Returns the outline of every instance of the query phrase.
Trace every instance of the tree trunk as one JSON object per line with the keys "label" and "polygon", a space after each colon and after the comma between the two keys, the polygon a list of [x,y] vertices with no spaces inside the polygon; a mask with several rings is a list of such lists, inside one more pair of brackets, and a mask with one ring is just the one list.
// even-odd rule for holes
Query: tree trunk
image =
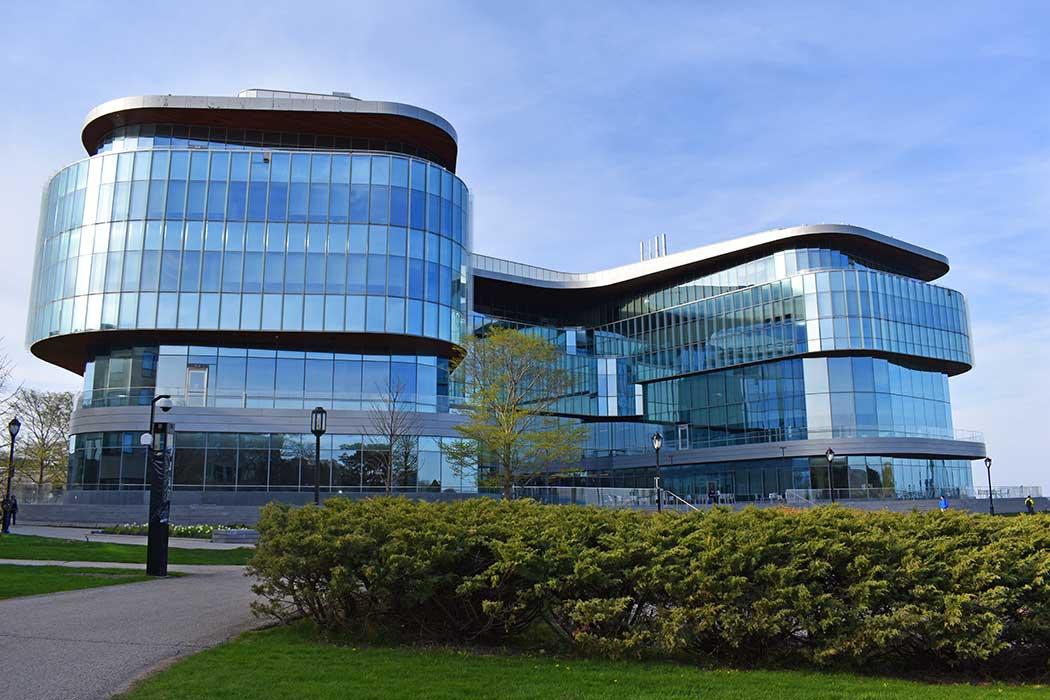
{"label": "tree trunk", "polygon": [[506,460],[503,465],[503,500],[510,501],[512,497],[513,469]]}
{"label": "tree trunk", "polygon": [[392,494],[393,478],[393,465],[394,461],[392,448],[391,448],[388,459],[386,478],[386,494]]}

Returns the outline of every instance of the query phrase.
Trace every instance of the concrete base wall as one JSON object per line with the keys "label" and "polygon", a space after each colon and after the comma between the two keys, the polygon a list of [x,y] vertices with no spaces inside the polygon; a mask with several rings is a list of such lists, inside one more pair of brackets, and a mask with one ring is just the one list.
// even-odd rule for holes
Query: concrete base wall
{"label": "concrete base wall", "polygon": [[[20,507],[19,523],[62,526],[97,527],[127,523],[146,523],[148,516],[147,505],[61,505],[25,505]],[[200,506],[172,505],[171,510],[171,522],[179,524],[215,524],[232,525],[236,524],[255,525],[259,516],[260,506]]]}
{"label": "concrete base wall", "polygon": [[[930,511],[939,509],[939,499],[905,499],[903,500],[858,500],[838,501],[837,505],[859,510],[876,511],[885,511],[906,513],[914,511]],[[949,500],[950,509],[984,514],[988,513],[988,499],[961,498]],[[995,498],[995,514],[1016,514],[1025,512],[1024,498]],[[1040,497],[1034,499],[1036,512],[1050,512],[1050,498]],[[814,505],[829,505],[830,501],[822,500]]]}
{"label": "concrete base wall", "polygon": [[[259,507],[273,501],[301,505],[313,502],[313,491],[209,491],[188,490],[172,492],[170,498],[172,506],[250,506]],[[72,490],[65,493],[63,506],[147,506],[149,501],[149,492],[144,490],[126,491],[86,491]],[[459,500],[474,497],[478,494],[448,491],[444,492],[422,492],[409,491],[399,495],[418,500],[439,501]],[[335,497],[352,498],[362,498],[383,495],[382,489],[373,491],[357,492],[346,491],[342,493],[321,491],[321,500]]]}
{"label": "concrete base wall", "polygon": [[[997,514],[1025,513],[1024,498],[994,498],[994,507]],[[981,499],[971,498],[957,500],[951,503],[952,508],[978,513],[988,513],[988,498]],[[1050,511],[1050,497],[1038,497],[1033,499],[1035,503],[1035,511],[1041,513]]]}
{"label": "concrete base wall", "polygon": [[[144,523],[147,519],[148,494],[144,492],[85,492],[106,498],[86,503],[70,499],[66,504],[25,504],[20,507],[19,520],[24,523],[94,527],[126,523]],[[183,524],[255,525],[262,505],[274,500],[301,505],[312,502],[312,495],[304,493],[214,493],[230,497],[225,503],[221,498],[211,502],[199,502],[194,499],[203,495],[199,492],[175,492],[171,508],[171,522]],[[937,510],[938,500],[888,500],[884,501],[855,501],[839,502],[842,506],[863,510],[902,512]],[[951,509],[987,514],[987,499],[958,499],[951,502]],[[431,501],[455,501],[479,496],[475,494],[443,493],[413,493],[408,497]],[[996,514],[1024,513],[1024,498],[995,499]],[[1035,498],[1037,512],[1050,512],[1050,497]],[[339,496],[349,498],[366,498],[376,494],[353,493]],[[747,504],[738,504],[736,508],[744,508]],[[247,503],[243,497],[253,496]],[[329,494],[322,494],[322,499],[329,498]]]}
{"label": "concrete base wall", "polygon": [[[66,502],[61,504],[22,504],[19,510],[19,522],[38,524],[95,527],[127,523],[146,523],[148,516],[148,491],[109,491],[83,492],[71,491],[66,494]],[[300,492],[188,492],[173,492],[170,516],[172,522],[178,524],[254,525],[257,521],[261,507],[272,501],[301,505],[314,502],[312,493]],[[438,501],[453,501],[476,497],[479,495],[449,492],[439,493],[419,492],[404,495],[417,500]],[[356,499],[379,495],[372,493],[345,493],[340,495],[322,493],[321,498],[338,497]]]}

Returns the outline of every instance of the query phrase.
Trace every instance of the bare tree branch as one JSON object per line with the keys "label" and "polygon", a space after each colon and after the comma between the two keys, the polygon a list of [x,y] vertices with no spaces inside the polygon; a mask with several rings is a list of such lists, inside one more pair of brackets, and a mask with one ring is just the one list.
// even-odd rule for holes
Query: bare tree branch
{"label": "bare tree branch", "polygon": [[377,386],[379,397],[368,411],[369,420],[373,434],[383,436],[385,443],[385,449],[382,453],[382,465],[384,486],[387,493],[392,492],[395,485],[409,485],[400,483],[416,471],[418,464],[418,447],[419,425],[418,417],[415,411],[415,397],[409,394],[401,380],[396,380],[387,387]]}
{"label": "bare tree branch", "polygon": [[[6,353],[0,353],[0,412],[7,412],[9,405],[17,393],[22,387],[22,385],[14,386],[13,376],[14,364]],[[0,337],[0,343],[4,339]]]}

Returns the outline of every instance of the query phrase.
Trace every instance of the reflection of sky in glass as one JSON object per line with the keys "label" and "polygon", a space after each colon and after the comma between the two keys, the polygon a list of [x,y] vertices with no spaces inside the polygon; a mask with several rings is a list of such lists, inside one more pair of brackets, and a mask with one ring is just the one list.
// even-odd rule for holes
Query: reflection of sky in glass
{"label": "reflection of sky in glass", "polygon": [[466,307],[466,280],[469,258],[462,245],[467,235],[466,188],[458,178],[432,164],[401,156],[303,153],[192,152],[175,150],[123,152],[86,159],[63,170],[53,178],[48,191],[34,295],[31,337],[110,328],[176,328],[185,329],[391,332],[458,340]]}

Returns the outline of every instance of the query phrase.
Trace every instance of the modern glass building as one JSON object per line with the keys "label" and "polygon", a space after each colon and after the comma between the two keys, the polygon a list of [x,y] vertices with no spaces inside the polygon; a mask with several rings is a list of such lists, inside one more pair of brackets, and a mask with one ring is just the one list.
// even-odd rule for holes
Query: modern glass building
{"label": "modern glass building", "polygon": [[[949,270],[945,257],[869,230],[845,225],[804,226],[771,231],[594,273],[560,273],[473,253],[469,189],[455,174],[458,136],[450,124],[436,114],[407,105],[332,95],[249,90],[236,97],[143,96],[107,102],[89,113],[81,135],[88,157],[59,171],[47,186],[42,205],[26,342],[36,356],[85,377],[73,418],[69,494],[81,501],[113,499],[111,492],[144,492],[145,460],[137,436],[147,428],[149,401],[159,393],[172,394],[177,405],[174,487],[184,498],[247,502],[313,488],[310,410],[319,405],[331,410],[322,448],[322,489],[345,492],[379,487],[382,445],[368,413],[395,386],[418,414],[417,460],[399,485],[409,491],[475,491],[477,485],[442,464],[441,442],[456,437],[457,380],[451,364],[462,336],[494,323],[526,328],[555,341],[577,380],[576,391],[560,400],[559,412],[591,429],[575,478],[589,483],[652,485],[652,432],[664,434],[664,485],[685,496],[715,488],[742,500],[802,488],[876,488],[923,496],[970,487],[970,460],[985,456],[981,437],[953,430],[947,378],[972,367],[966,305],[959,293],[930,283]],[[825,453],[830,446],[837,456],[829,469]]]}

